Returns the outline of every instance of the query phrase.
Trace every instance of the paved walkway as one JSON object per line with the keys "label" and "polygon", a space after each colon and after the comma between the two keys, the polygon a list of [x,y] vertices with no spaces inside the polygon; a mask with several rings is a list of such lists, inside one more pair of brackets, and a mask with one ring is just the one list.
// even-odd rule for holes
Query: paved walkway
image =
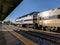
{"label": "paved walkway", "polygon": [[0,31],[0,45],[7,45],[6,42],[5,37],[4,39],[3,33],[4,32]]}
{"label": "paved walkway", "polygon": [[21,41],[17,39],[17,38],[7,31],[1,31],[4,30],[8,30],[4,28],[6,27],[0,24],[0,45],[26,45]]}

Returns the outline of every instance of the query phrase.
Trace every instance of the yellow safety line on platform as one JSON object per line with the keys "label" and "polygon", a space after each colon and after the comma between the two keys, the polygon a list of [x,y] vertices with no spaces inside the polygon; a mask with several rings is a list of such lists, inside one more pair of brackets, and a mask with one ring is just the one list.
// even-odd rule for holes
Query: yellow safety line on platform
{"label": "yellow safety line on platform", "polygon": [[15,36],[17,38],[23,42],[25,43],[23,44],[30,45],[39,45],[30,40],[26,38],[20,34],[17,33],[13,31],[8,31]]}

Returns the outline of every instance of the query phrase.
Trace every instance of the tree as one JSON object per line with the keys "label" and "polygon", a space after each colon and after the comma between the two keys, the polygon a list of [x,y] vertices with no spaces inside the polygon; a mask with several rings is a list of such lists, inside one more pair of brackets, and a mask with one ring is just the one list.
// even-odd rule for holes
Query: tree
{"label": "tree", "polygon": [[5,24],[10,25],[12,24],[12,22],[8,20],[9,21],[4,21]]}

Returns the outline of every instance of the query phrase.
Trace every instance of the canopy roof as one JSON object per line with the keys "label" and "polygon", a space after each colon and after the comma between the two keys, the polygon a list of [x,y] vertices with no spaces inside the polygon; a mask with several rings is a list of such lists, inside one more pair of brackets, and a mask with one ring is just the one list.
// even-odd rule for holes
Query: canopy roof
{"label": "canopy roof", "polygon": [[0,0],[0,21],[3,21],[14,9],[19,3],[21,3],[22,0]]}

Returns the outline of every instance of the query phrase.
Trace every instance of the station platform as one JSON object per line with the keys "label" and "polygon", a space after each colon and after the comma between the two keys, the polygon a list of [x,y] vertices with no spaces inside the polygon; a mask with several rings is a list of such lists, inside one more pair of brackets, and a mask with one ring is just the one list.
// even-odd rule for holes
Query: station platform
{"label": "station platform", "polygon": [[4,27],[1,23],[0,25],[0,45],[26,45],[21,41],[17,39],[17,38],[7,31],[8,29],[6,31],[5,25]]}
{"label": "station platform", "polygon": [[7,31],[2,32],[4,31],[0,31],[0,45],[26,45],[21,41],[19,40],[10,33]]}
{"label": "station platform", "polygon": [[1,41],[0,39],[0,45],[37,45],[37,44],[28,39],[21,35],[13,31],[13,27],[7,26],[8,25],[4,25],[0,28],[1,30],[0,29],[1,34],[0,32],[0,37]]}

